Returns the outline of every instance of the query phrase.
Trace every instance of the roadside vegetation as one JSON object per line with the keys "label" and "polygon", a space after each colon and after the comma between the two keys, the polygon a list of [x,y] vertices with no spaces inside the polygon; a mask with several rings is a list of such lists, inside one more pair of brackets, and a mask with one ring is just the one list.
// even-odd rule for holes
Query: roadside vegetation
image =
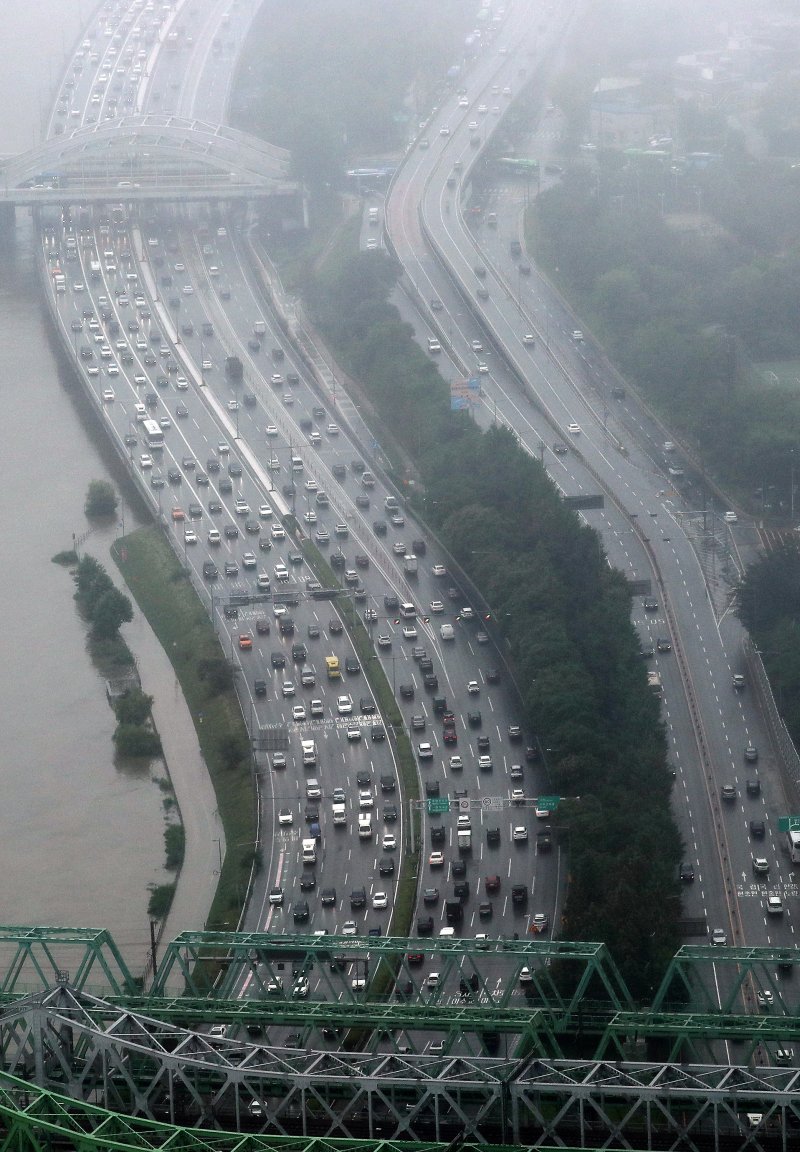
{"label": "roadside vegetation", "polygon": [[[247,732],[233,685],[233,674],[206,611],[158,526],[135,531],[114,545],[113,555],[133,596],[170,658],[195,724],[201,750],[210,774],[225,835],[226,850],[218,887],[206,925],[209,930],[234,930],[238,924],[253,866],[258,866],[260,855],[256,845],[256,819],[251,751]],[[167,843],[168,861],[183,850],[173,832]],[[162,903],[166,895],[157,888],[152,900]]]}
{"label": "roadside vegetation", "polygon": [[119,501],[113,484],[103,480],[95,480],[90,482],[84,508],[85,515],[89,518],[112,516],[116,514]]}
{"label": "roadside vegetation", "polygon": [[307,293],[315,318],[345,369],[357,379],[414,464],[422,482],[416,505],[491,605],[491,626],[508,650],[522,696],[524,726],[534,737],[549,776],[548,790],[565,798],[555,819],[570,856],[570,881],[564,922],[554,927],[566,939],[605,940],[633,993],[645,996],[660,978],[678,943],[680,838],[670,812],[671,777],[657,699],[648,691],[638,638],[630,620],[631,600],[623,576],[607,566],[598,536],[566,508],[539,463],[524,452],[510,431],[494,428],[482,433],[466,412],[451,412],[448,387],[419,348],[388,298],[398,272],[391,260],[378,254],[356,255],[346,237],[333,250]]}
{"label": "roadside vegetation", "polygon": [[737,589],[737,614],[761,653],[778,708],[796,746],[800,746],[800,647],[797,640],[800,629],[800,541],[788,540],[780,546],[760,555],[747,569]]}

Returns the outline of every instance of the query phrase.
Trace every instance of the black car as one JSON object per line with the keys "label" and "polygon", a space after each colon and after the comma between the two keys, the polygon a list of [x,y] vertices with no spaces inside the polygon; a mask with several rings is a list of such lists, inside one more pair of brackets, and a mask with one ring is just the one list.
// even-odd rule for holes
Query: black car
{"label": "black car", "polygon": [[243,470],[241,463],[235,460],[231,460],[228,466],[228,472],[230,477],[241,477]]}
{"label": "black car", "polygon": [[479,736],[477,739],[477,748],[482,753],[488,752],[490,748],[490,740],[488,736]]}
{"label": "black car", "polygon": [[454,886],[454,894],[455,898],[463,902],[469,898],[470,894],[470,890],[469,881],[465,880],[459,880]]}
{"label": "black car", "polygon": [[215,563],[207,560],[203,565],[203,577],[208,580],[213,580],[217,579],[219,574],[218,569]]}
{"label": "black car", "polygon": [[480,710],[476,710],[468,712],[468,725],[475,728],[482,726],[482,715]]}
{"label": "black car", "polygon": [[492,847],[500,845],[500,831],[499,827],[491,827],[486,830],[487,845]]}
{"label": "black car", "polygon": [[381,742],[385,740],[386,733],[382,724],[373,724],[371,727],[371,740],[374,742]]}
{"label": "black car", "polygon": [[690,862],[683,862],[680,867],[680,880],[683,882],[693,882],[695,878],[694,865]]}
{"label": "black car", "polygon": [[414,714],[411,718],[411,728],[415,731],[424,731],[426,727],[426,719],[424,715],[420,714]]}
{"label": "black car", "polygon": [[432,845],[443,844],[446,840],[446,830],[444,826],[440,825],[435,825],[431,827],[431,841]]}
{"label": "black car", "polygon": [[370,772],[365,770],[361,770],[357,772],[357,785],[361,788],[371,787],[372,782],[372,777]]}
{"label": "black car", "polygon": [[224,565],[224,571],[226,576],[232,578],[237,576],[239,571],[238,564],[234,561],[226,561]]}
{"label": "black car", "polygon": [[293,908],[293,918],[295,922],[304,922],[309,920],[309,906],[306,900],[295,901]]}
{"label": "black car", "polygon": [[384,822],[389,823],[395,822],[397,819],[397,807],[395,803],[390,803],[383,806],[382,813]]}
{"label": "black car", "polygon": [[667,653],[671,651],[671,643],[669,639],[661,637],[658,637],[656,643],[656,648],[659,653]]}
{"label": "black car", "polygon": [[360,702],[360,712],[366,715],[375,713],[375,704],[371,697],[361,697]]}
{"label": "black car", "polygon": [[755,839],[762,839],[765,835],[765,825],[763,820],[751,820],[749,825],[751,837]]}
{"label": "black car", "polygon": [[316,888],[316,875],[314,871],[310,871],[306,870],[301,876],[300,885],[301,890],[305,891],[309,891]]}
{"label": "black car", "polygon": [[511,894],[512,904],[519,907],[527,905],[528,893],[527,885],[522,884],[512,885]]}
{"label": "black car", "polygon": [[336,905],[336,889],[332,887],[328,887],[323,889],[322,890],[320,896],[321,904],[324,906]]}
{"label": "black car", "polygon": [[439,900],[439,889],[435,887],[430,887],[423,890],[423,903],[428,906],[437,904]]}
{"label": "black car", "polygon": [[427,797],[438,797],[440,794],[440,786],[438,780],[426,780],[425,785],[425,793]]}
{"label": "black car", "polygon": [[345,670],[348,674],[353,675],[360,673],[361,667],[359,661],[353,656],[348,656],[345,660]]}
{"label": "black car", "polygon": [[298,643],[292,645],[292,659],[296,662],[304,662],[307,657],[307,649],[304,643]]}
{"label": "black car", "polygon": [[237,524],[227,523],[224,528],[224,534],[227,539],[236,539],[239,535],[239,530]]}
{"label": "black car", "polygon": [[307,628],[307,634],[310,639],[318,639],[321,634],[319,625],[313,624],[309,624]]}
{"label": "black car", "polygon": [[490,919],[493,915],[493,906],[491,901],[484,901],[480,903],[478,911],[480,919]]}
{"label": "black car", "polygon": [[276,651],[271,653],[271,664],[273,668],[284,668],[286,663],[286,659],[283,652]]}
{"label": "black car", "polygon": [[382,876],[390,876],[394,875],[395,867],[393,857],[386,856],[381,858],[379,862],[379,874]]}
{"label": "black car", "polygon": [[353,909],[364,907],[366,904],[367,897],[365,888],[364,887],[353,889],[350,895],[350,907]]}
{"label": "black car", "polygon": [[341,634],[343,630],[343,626],[341,620],[337,618],[331,618],[329,621],[328,628],[329,634],[336,635]]}
{"label": "black car", "polygon": [[401,697],[407,699],[414,699],[414,685],[410,683],[400,684],[399,690]]}
{"label": "black car", "polygon": [[429,916],[417,917],[417,929],[418,935],[423,936],[431,935],[433,931],[433,917],[429,915]]}
{"label": "black car", "polygon": [[[429,672],[424,674],[423,679],[423,683],[426,690],[430,691],[434,691],[438,690],[439,684],[437,675]],[[413,685],[412,687],[412,696],[413,694]],[[402,685],[401,687],[401,693],[402,691]]]}
{"label": "black car", "polygon": [[451,866],[451,874],[453,878],[463,878],[466,874],[466,860],[459,858],[452,861]]}
{"label": "black car", "polygon": [[369,496],[362,494],[357,494],[355,501],[358,508],[364,509],[368,509],[370,506],[370,500]]}
{"label": "black car", "polygon": [[386,536],[388,529],[386,522],[382,520],[376,520],[373,524],[373,528],[376,535],[381,537]]}
{"label": "black car", "polygon": [[399,601],[397,595],[384,595],[384,604],[387,611],[393,612],[399,610]]}
{"label": "black car", "polygon": [[263,679],[259,678],[254,681],[254,689],[255,695],[263,697],[267,695],[267,682]]}
{"label": "black car", "polygon": [[390,793],[394,792],[396,788],[396,780],[393,774],[383,774],[380,778],[380,786],[382,791]]}
{"label": "black car", "polygon": [[485,669],[484,676],[487,683],[492,684],[496,684],[500,682],[500,672],[495,668]]}
{"label": "black car", "polygon": [[231,479],[227,477],[222,477],[218,482],[218,486],[220,493],[229,494],[233,491],[233,485]]}
{"label": "black car", "polygon": [[180,484],[182,479],[181,472],[175,468],[168,468],[168,479],[171,484]]}

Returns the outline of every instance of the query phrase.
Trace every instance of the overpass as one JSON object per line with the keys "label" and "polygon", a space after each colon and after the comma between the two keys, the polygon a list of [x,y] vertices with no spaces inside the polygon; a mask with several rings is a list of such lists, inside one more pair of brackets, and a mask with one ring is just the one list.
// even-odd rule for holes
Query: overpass
{"label": "overpass", "polygon": [[61,204],[65,202],[98,203],[123,200],[127,203],[166,200],[232,200],[295,194],[300,187],[290,179],[290,155],[287,151],[230,128],[170,115],[148,113],[107,120],[50,138],[43,145],[0,163],[0,206]]}
{"label": "overpass", "polygon": [[[245,1132],[247,1148],[315,1152],[338,1147],[355,1152],[389,1141],[396,1152],[466,1141],[464,1146],[710,1149],[791,1149],[800,1125],[800,1071],[780,1064],[774,1053],[800,1038],[796,980],[797,950],[685,947],[678,952],[651,1006],[634,1006],[604,944],[545,940],[424,940],[189,932],[167,945],[147,992],[128,969],[109,934],[86,929],[0,927],[0,1122],[16,1148],[43,1148],[57,1143],[91,1152],[183,1146],[237,1152]],[[413,949],[423,948],[442,973],[457,969],[471,991],[454,998],[418,988],[408,1000],[401,997]],[[747,1013],[740,998],[712,1008],[705,991],[712,967],[727,969],[735,986],[774,991],[775,1008],[770,1013]],[[283,973],[314,971],[328,998],[294,999]],[[368,989],[356,992],[347,973],[357,963],[369,974]],[[722,1043],[734,1045],[733,1063],[712,1059]],[[523,961],[532,975],[531,995],[519,993]],[[207,1031],[211,1023],[232,1025],[229,1036]],[[428,1038],[445,1034],[443,1046],[432,1049]],[[280,996],[265,986],[278,980]],[[295,1028],[290,1037],[272,1030]]]}

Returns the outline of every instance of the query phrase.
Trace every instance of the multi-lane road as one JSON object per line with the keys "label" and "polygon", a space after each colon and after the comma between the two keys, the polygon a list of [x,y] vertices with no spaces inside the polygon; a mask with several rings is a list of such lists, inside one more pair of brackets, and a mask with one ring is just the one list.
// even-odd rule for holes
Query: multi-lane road
{"label": "multi-lane road", "polygon": [[[256,280],[246,217],[183,213],[167,209],[140,217],[121,205],[106,213],[71,210],[45,221],[42,252],[51,276],[55,316],[106,422],[203,598],[234,667],[246,719],[254,732],[289,733],[285,763],[273,751],[261,758],[263,872],[248,909],[246,927],[272,931],[389,931],[398,869],[408,841],[408,815],[399,792],[394,739],[375,739],[384,722],[370,707],[378,665],[394,689],[419,762],[422,790],[471,802],[460,814],[472,827],[471,852],[458,852],[455,814],[424,815],[418,914],[439,932],[456,882],[468,881],[459,931],[465,935],[526,933],[535,912],[556,921],[562,871],[560,850],[536,858],[534,810],[509,804],[512,786],[533,798],[544,785],[524,759],[525,735],[512,732],[519,718],[497,654],[435,545],[406,510],[370,455],[373,446],[354,441],[336,399],[308,370],[268,309]],[[247,26],[242,8],[186,2],[155,33],[139,5],[118,3],[83,42],[61,94],[66,107],[53,123],[81,123],[117,115],[120,103],[145,111],[153,103],[209,118],[222,113],[232,48]],[[302,541],[312,541],[339,573],[376,642],[370,668],[360,667],[333,601],[314,599]],[[433,697],[445,698],[457,742],[446,743]],[[318,823],[317,865],[303,865],[301,844]],[[158,422],[165,446],[157,450],[145,442],[144,415]],[[344,794],[346,825],[333,827],[332,804],[337,789]],[[231,355],[242,360],[243,380],[233,381],[225,368]],[[302,740],[315,741],[317,762],[303,766]],[[359,813],[372,813],[371,836],[356,833]],[[296,599],[286,613],[268,597],[278,592]],[[326,656],[340,660],[341,677],[328,678]],[[397,603],[412,600],[417,619],[403,617]],[[283,525],[291,511],[300,525],[295,537]],[[404,556],[418,552],[417,573],[409,574]],[[174,33],[183,47],[167,52],[165,38]],[[354,907],[350,895],[363,887],[367,898]],[[442,639],[441,624],[453,625],[454,640]],[[235,605],[253,594],[265,594],[263,602]],[[528,840],[512,839],[518,827],[528,828]],[[489,754],[492,769],[479,767],[479,756]],[[442,852],[443,863],[430,865],[431,852]]]}
{"label": "multi-lane road", "polygon": [[[246,718],[254,729],[289,730],[286,768],[267,758],[261,791],[265,873],[248,911],[248,927],[284,931],[389,928],[396,875],[381,874],[380,859],[400,860],[408,823],[399,793],[381,790],[381,777],[397,781],[393,740],[372,741],[375,714],[361,710],[372,668],[328,680],[324,657],[355,658],[334,606],[309,595],[307,564],[297,562],[303,536],[343,562],[355,600],[376,638],[375,659],[394,688],[414,746],[429,742],[432,755],[420,761],[421,781],[472,801],[506,798],[502,809],[473,808],[463,934],[525,932],[535,911],[558,920],[561,855],[535,856],[533,811],[507,807],[512,786],[533,797],[546,788],[508,733],[517,718],[513,696],[485,675],[502,662],[461,610],[471,605],[446,573],[447,561],[430,541],[414,578],[404,573],[404,554],[426,534],[400,503],[394,522],[385,500],[397,496],[371,457],[372,445],[356,441],[324,380],[312,377],[263,300],[248,239],[249,218],[165,210],[142,218],[68,215],[51,223],[42,251],[50,272],[64,271],[63,292],[51,276],[57,318],[114,437],[126,446],[134,475],[176,542],[235,666]],[[685,911],[747,943],[790,943],[794,940],[792,871],[774,828],[783,808],[780,778],[750,694],[731,689],[742,637],[704,577],[686,526],[696,508],[673,487],[649,421],[630,398],[613,399],[607,366],[591,341],[572,339],[576,323],[540,276],[523,274],[508,245],[520,236],[520,200],[510,185],[497,190],[497,228],[468,226],[460,207],[470,193],[469,169],[523,81],[558,47],[564,31],[552,13],[542,27],[522,3],[468,77],[465,89],[436,110],[423,134],[430,146],[409,151],[388,201],[385,232],[405,267],[410,293],[462,373],[487,363],[477,420],[508,423],[567,495],[606,491],[605,509],[584,515],[602,535],[609,559],[632,579],[653,579],[655,610],[637,601],[634,617],[646,650],[667,639],[673,650],[655,653],[675,774],[675,807],[696,879],[684,886]],[[252,5],[174,3],[162,24],[137,4],[118,2],[95,22],[67,73],[51,131],[116,117],[123,109],[176,111],[212,122],[224,115],[233,56],[252,18]],[[426,817],[418,912],[444,926],[444,900],[453,896],[457,817]],[[260,585],[297,595],[293,635],[283,635],[270,601],[230,611],[232,595],[257,592]],[[321,835],[317,868],[303,867],[300,852],[309,809],[317,811]],[[161,455],[144,446],[135,404],[166,426]],[[431,701],[441,694],[455,715],[457,745],[447,747]],[[358,838],[359,772],[372,796],[373,834]],[[333,828],[330,805],[336,788],[344,789],[348,825]],[[410,634],[391,597],[416,604],[416,637]],[[477,735],[488,737],[493,772],[479,771]],[[237,387],[224,371],[232,354],[244,363],[244,381]],[[303,769],[300,741],[315,739],[318,764]],[[281,522],[294,509],[300,523],[297,540],[281,533]],[[766,889],[783,896],[783,915],[765,912]],[[427,692],[419,659],[430,660],[439,688]],[[512,828],[521,823],[530,829],[527,844],[511,845]],[[525,884],[528,900],[513,906],[509,896],[515,884]],[[364,886],[367,904],[353,910],[349,893]],[[767,858],[768,880],[752,871],[756,856]],[[308,777],[320,780],[321,799],[307,797]],[[487,875],[500,877],[500,892],[486,897]],[[442,847],[445,865],[431,869],[428,855]],[[441,622],[454,624],[456,641],[442,641]],[[486,829],[500,827],[500,847],[487,844]],[[305,900],[310,918],[294,924],[295,908]],[[752,820],[765,822],[765,838],[752,840]],[[745,763],[744,748],[753,742],[760,762]],[[423,889],[438,888],[437,903],[423,904]],[[337,699],[350,695],[354,712],[340,712]],[[444,845],[431,843],[433,826],[444,828]],[[269,903],[269,891],[283,888],[283,904]],[[386,909],[370,907],[377,893],[386,893]],[[491,921],[478,913],[486,898],[492,903]],[[375,475],[375,486],[364,487],[362,467]],[[322,904],[321,889],[335,889],[334,900]],[[721,799],[725,784],[735,787],[733,800]],[[315,888],[300,885],[313,872]]]}

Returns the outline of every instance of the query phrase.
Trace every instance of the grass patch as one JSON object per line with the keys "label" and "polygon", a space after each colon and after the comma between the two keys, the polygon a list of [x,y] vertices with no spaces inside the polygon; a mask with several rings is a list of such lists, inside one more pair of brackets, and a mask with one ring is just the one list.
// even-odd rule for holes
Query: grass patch
{"label": "grass patch", "polygon": [[[256,845],[256,817],[253,780],[249,750],[249,739],[238,701],[232,687],[222,691],[201,676],[201,669],[225,657],[205,609],[159,529],[154,526],[138,530],[113,546],[113,555],[131,592],[171,660],[195,724],[200,745],[214,788],[227,846],[217,891],[205,926],[210,930],[234,930],[239,922]],[[240,750],[234,758],[230,752],[233,748]]]}

